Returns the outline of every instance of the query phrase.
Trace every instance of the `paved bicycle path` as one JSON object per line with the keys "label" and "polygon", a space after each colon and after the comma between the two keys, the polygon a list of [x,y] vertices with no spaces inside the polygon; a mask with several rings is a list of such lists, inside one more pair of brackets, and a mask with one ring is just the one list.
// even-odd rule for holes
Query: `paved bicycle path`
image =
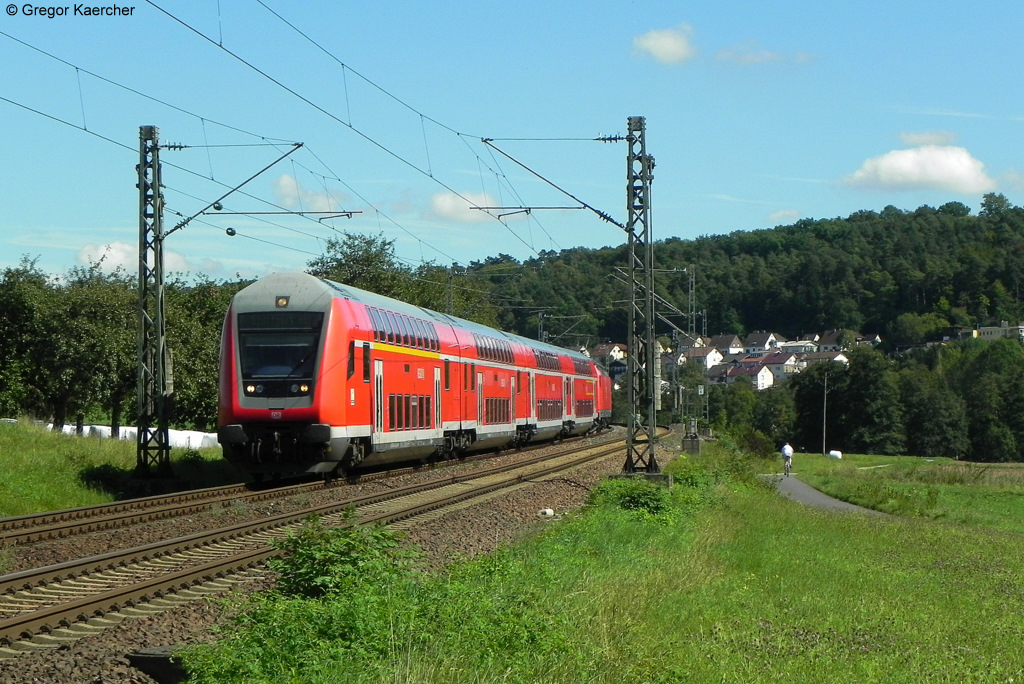
{"label": "paved bicycle path", "polygon": [[868,513],[880,515],[885,515],[884,513],[852,504],[829,496],[801,481],[794,475],[787,477],[783,475],[766,475],[767,479],[775,481],[777,491],[791,499],[806,505],[833,510]]}

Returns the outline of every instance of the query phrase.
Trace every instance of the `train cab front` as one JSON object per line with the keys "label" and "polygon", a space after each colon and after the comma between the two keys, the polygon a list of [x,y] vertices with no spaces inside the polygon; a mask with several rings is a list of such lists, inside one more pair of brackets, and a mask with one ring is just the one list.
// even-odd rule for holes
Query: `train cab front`
{"label": "train cab front", "polygon": [[262,293],[246,292],[258,284],[240,292],[233,304],[224,339],[233,342],[225,352],[236,362],[223,364],[221,423],[217,433],[226,459],[242,470],[259,476],[266,474],[330,473],[336,469],[348,446],[348,438],[332,438],[331,426],[319,420],[317,396],[320,367],[329,303],[293,302],[294,298],[279,293],[273,297],[274,309],[267,306],[267,294],[286,288],[281,283]]}

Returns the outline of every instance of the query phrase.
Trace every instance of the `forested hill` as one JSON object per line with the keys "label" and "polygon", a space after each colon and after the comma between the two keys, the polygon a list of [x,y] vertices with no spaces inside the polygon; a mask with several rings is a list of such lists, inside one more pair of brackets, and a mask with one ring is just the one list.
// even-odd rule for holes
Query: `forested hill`
{"label": "forested hill", "polygon": [[[687,309],[688,274],[678,271],[694,264],[696,277],[696,311],[706,311],[708,334],[770,330],[790,337],[835,327],[879,334],[892,344],[932,339],[948,326],[971,327],[1024,319],[1020,288],[1024,281],[1024,209],[1012,206],[1002,194],[985,195],[979,215],[972,215],[968,206],[958,202],[906,211],[890,206],[880,212],[861,211],[844,218],[799,221],[790,226],[688,240],[673,238],[656,241],[656,267],[657,293],[683,311]],[[559,342],[599,338],[624,339],[626,286],[613,273],[627,262],[623,247],[595,250],[575,249],[544,253],[516,268],[515,260],[503,255],[471,264],[470,275],[491,280],[506,305],[497,304],[503,325],[534,336],[540,323],[552,337],[572,328]],[[548,318],[538,322],[538,309]],[[571,317],[588,312],[583,321]]]}

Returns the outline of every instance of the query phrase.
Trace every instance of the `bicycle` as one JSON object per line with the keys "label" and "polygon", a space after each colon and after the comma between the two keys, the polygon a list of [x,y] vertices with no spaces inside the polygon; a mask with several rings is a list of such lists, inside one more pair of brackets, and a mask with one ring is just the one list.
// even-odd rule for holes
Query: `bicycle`
{"label": "bicycle", "polygon": [[785,477],[789,477],[790,475],[792,463],[791,459],[784,459],[784,465]]}

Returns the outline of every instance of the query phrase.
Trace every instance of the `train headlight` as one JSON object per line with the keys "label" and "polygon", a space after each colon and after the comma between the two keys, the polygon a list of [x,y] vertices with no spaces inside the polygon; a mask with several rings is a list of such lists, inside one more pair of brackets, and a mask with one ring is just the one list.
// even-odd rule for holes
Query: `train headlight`
{"label": "train headlight", "polygon": [[309,385],[305,384],[301,384],[299,390],[304,394],[308,393],[310,388],[309,389]]}
{"label": "train headlight", "polygon": [[247,385],[245,389],[247,394],[251,394],[255,393],[256,389],[255,385],[250,384],[248,385]]}
{"label": "train headlight", "polygon": [[257,394],[262,394],[264,391],[264,386],[261,384],[258,385],[257,384],[255,390]]}
{"label": "train headlight", "polygon": [[290,389],[291,393],[294,394],[298,393],[299,389],[299,385],[297,384],[291,384]]}

